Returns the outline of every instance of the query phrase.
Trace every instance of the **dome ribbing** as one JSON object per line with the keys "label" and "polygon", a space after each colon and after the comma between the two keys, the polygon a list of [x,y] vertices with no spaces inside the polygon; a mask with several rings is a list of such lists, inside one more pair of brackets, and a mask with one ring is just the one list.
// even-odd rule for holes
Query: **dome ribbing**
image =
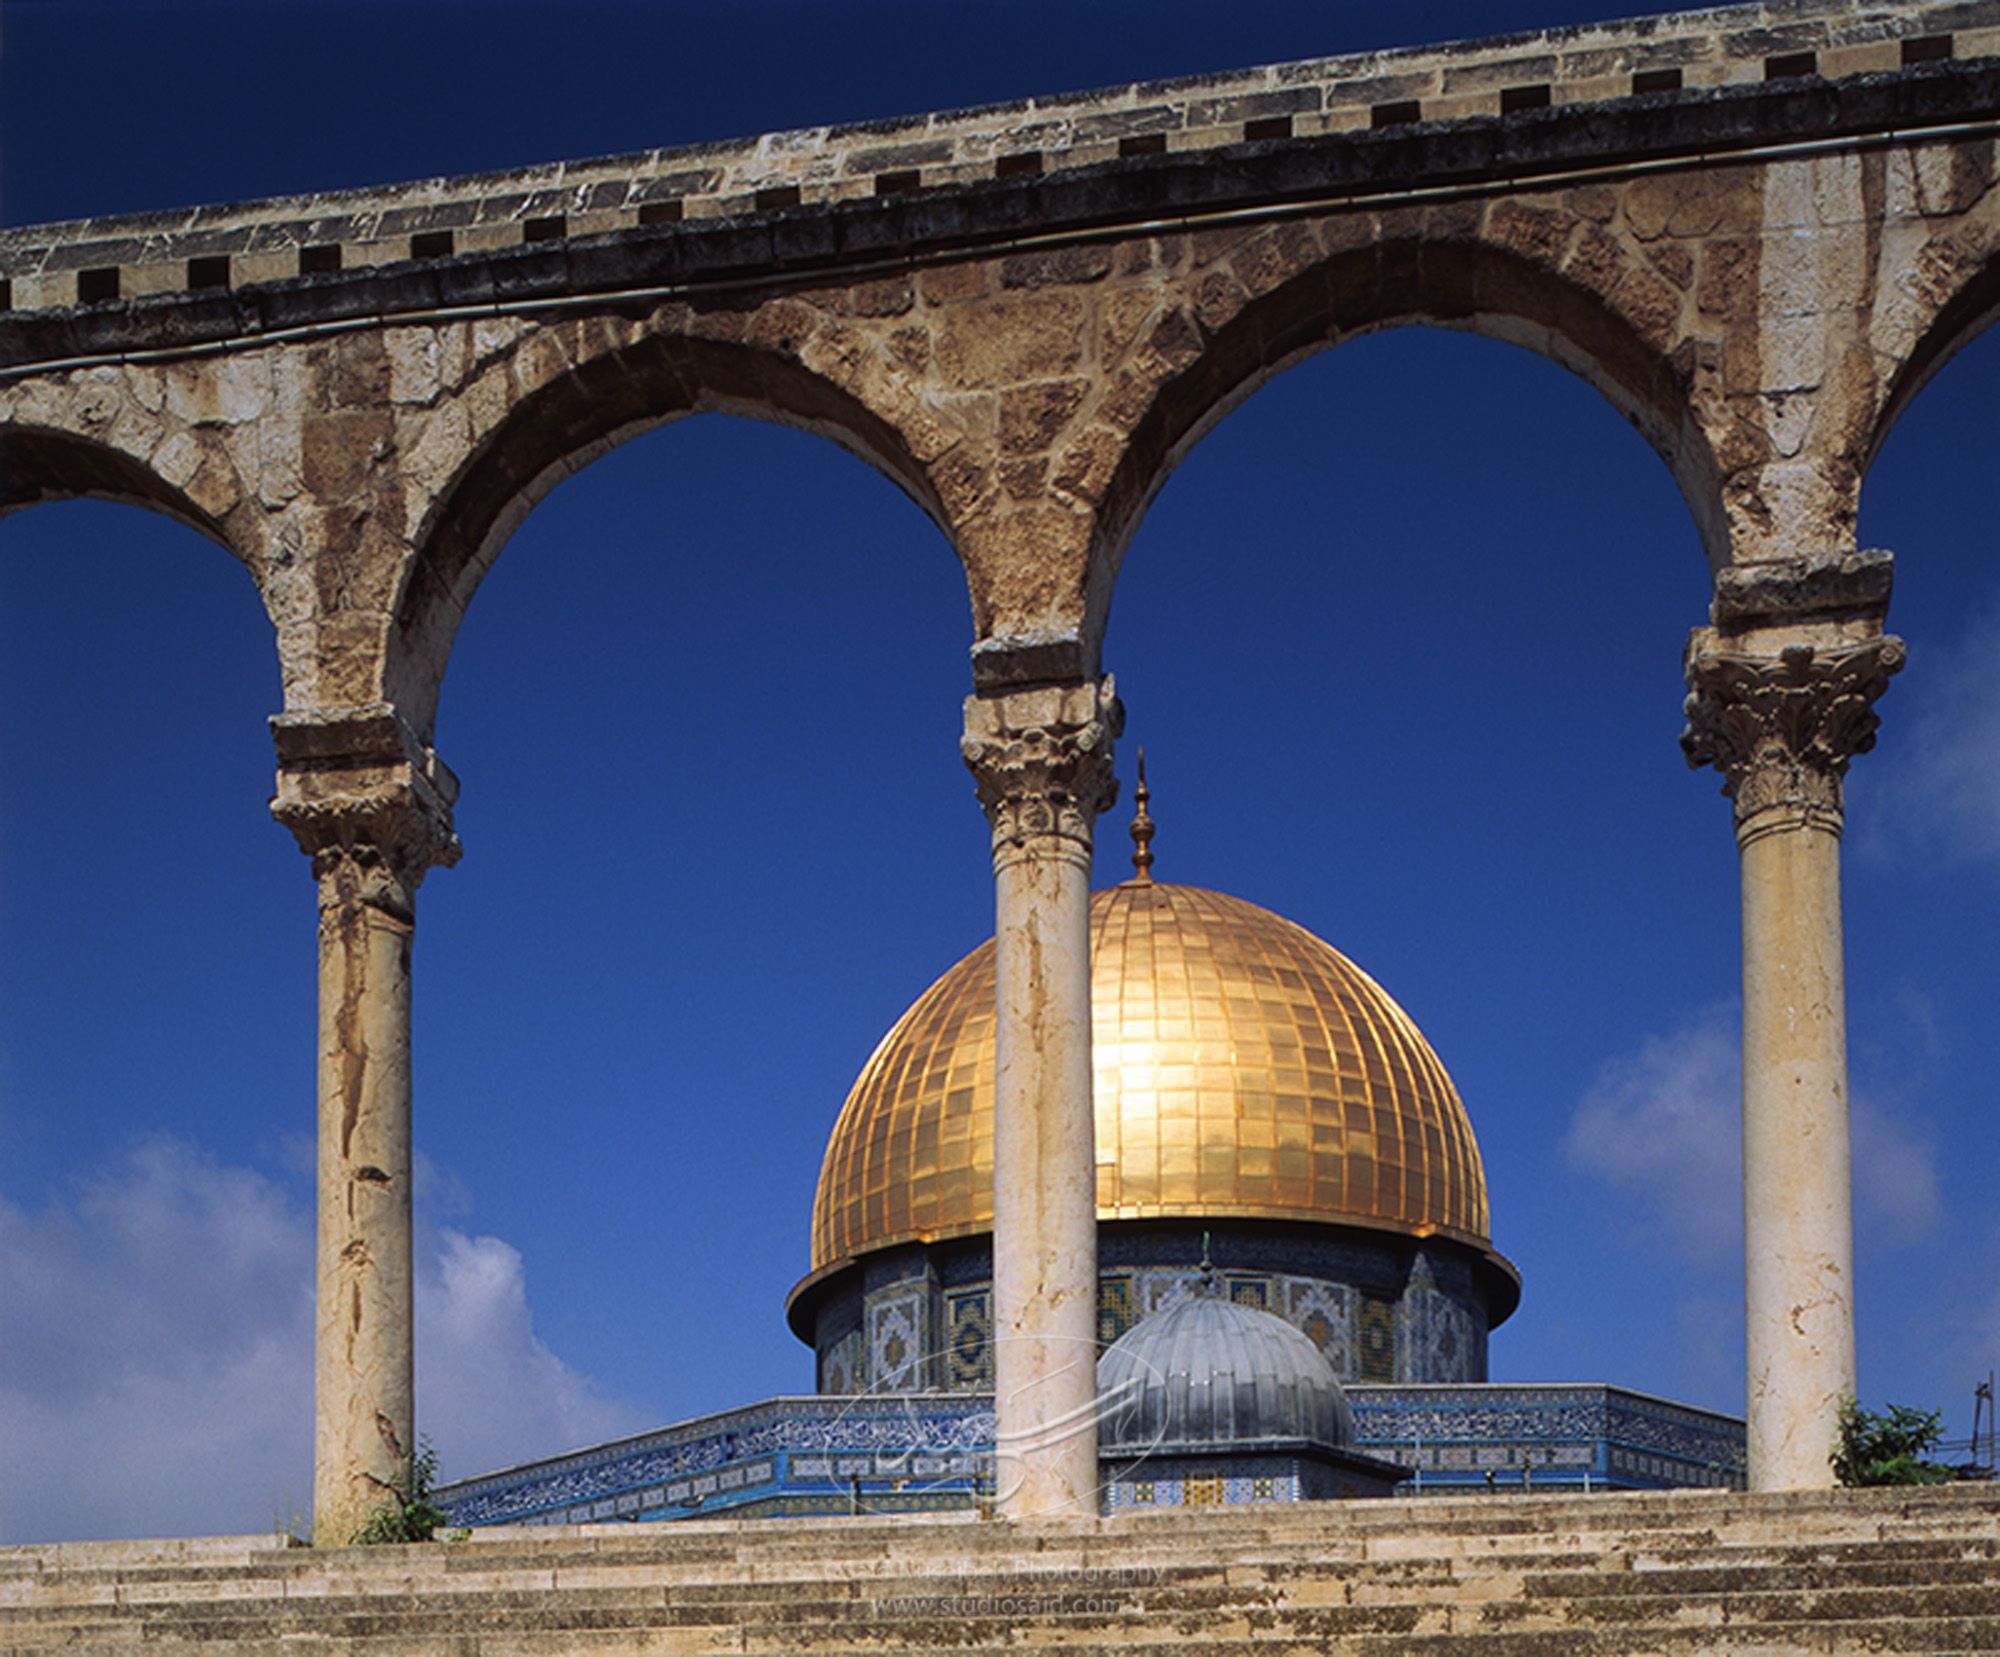
{"label": "dome ribbing", "polygon": [[[1419,1237],[1442,1235],[1490,1253],[1485,1178],[1471,1127],[1451,1080],[1415,1024],[1366,973],[1312,934],[1271,912],[1222,893],[1138,880],[1095,894],[1091,908],[1099,1219],[1242,1217],[1347,1224]],[[995,963],[990,940],[939,978],[884,1038],[852,1089],[830,1139],[814,1204],[813,1272],[899,1242],[932,1241],[991,1230]]]}

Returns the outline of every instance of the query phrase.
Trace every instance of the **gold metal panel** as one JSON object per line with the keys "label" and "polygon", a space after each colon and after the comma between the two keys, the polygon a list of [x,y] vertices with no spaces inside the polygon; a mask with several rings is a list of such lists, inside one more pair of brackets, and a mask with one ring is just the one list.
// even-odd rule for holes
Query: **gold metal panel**
{"label": "gold metal panel", "polygon": [[[1234,898],[1194,888],[1131,881],[1092,898],[1093,1012],[1097,1059],[1098,1200],[1101,1218],[1138,1214],[1320,1220],[1424,1235],[1436,1231],[1487,1247],[1487,1201],[1476,1139],[1449,1076],[1409,1017],[1358,967],[1293,922]],[[813,1213],[813,1269],[902,1241],[990,1230],[994,1051],[993,947],[989,941],[942,976],[883,1039],[851,1090],[827,1148]]]}

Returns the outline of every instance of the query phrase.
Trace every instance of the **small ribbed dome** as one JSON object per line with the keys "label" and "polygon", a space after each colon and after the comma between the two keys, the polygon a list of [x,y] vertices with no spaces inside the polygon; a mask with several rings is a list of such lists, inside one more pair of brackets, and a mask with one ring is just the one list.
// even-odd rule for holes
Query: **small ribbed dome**
{"label": "small ribbed dome", "polygon": [[1308,1337],[1280,1318],[1255,1308],[1204,1294],[1157,1312],[1138,1323],[1104,1352],[1098,1363],[1101,1449],[1108,1455],[1211,1453],[1262,1446],[1346,1449],[1354,1439],[1350,1408],[1332,1366]]}

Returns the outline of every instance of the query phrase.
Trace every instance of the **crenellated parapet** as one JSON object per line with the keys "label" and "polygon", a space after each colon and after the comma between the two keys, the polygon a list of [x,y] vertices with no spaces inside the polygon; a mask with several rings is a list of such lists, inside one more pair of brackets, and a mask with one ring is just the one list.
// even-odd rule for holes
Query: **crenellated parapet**
{"label": "crenellated parapet", "polygon": [[[93,220],[0,233],[0,274],[12,287],[0,309],[39,310],[178,292],[209,297],[245,286],[415,263],[440,271],[453,261],[527,248],[550,264],[574,241],[709,220],[745,219],[1170,156],[1202,156],[1248,144],[1286,144],[1426,123],[1490,119],[1646,98],[1715,93],[1807,78],[1843,80],[2000,55],[2000,10],[1977,4],[1917,6],[1840,0],[1815,6],[1752,4],[1318,59],[873,121],[472,176]],[[479,280],[440,275],[439,299],[472,298]]]}

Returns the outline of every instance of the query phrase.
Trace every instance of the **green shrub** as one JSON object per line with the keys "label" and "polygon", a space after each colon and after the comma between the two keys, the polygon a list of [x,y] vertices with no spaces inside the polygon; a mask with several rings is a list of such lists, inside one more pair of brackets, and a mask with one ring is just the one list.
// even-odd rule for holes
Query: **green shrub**
{"label": "green shrub", "polygon": [[1892,1404],[1882,1413],[1864,1410],[1850,1397],[1841,1408],[1839,1445],[1830,1460],[1838,1481],[1845,1486],[1923,1485],[1951,1481],[1955,1476],[1951,1470],[1922,1458],[1942,1440],[1941,1413]]}
{"label": "green shrub", "polygon": [[412,1458],[406,1487],[399,1493],[398,1505],[378,1511],[352,1539],[357,1546],[430,1541],[439,1527],[445,1523],[448,1516],[431,1501],[437,1473],[437,1456],[427,1438],[422,1440],[417,1454]]}

